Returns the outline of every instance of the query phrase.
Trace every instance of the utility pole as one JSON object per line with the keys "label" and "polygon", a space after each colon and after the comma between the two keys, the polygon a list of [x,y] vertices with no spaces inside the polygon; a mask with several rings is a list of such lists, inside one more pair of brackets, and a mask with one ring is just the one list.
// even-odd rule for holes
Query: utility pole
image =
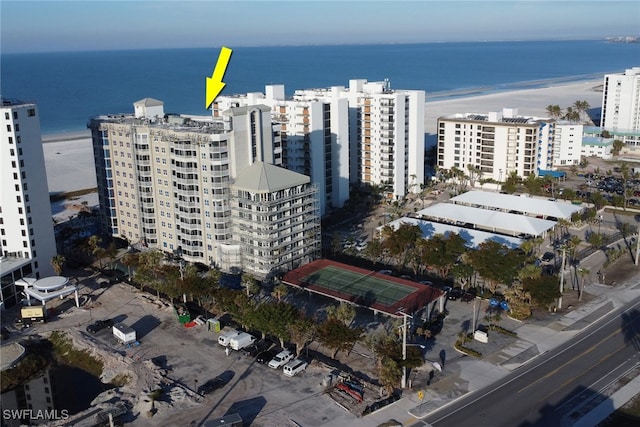
{"label": "utility pole", "polygon": [[406,361],[407,351],[407,318],[409,317],[413,318],[412,316],[400,311],[399,313],[403,315],[403,332],[402,359],[403,361],[402,371],[401,388],[406,388],[406,379],[407,381],[406,372],[406,366],[404,365],[404,361]]}
{"label": "utility pole", "polygon": [[566,249],[563,245],[562,250],[562,258],[560,276],[560,283],[559,287],[560,293],[561,294],[558,300],[558,309],[562,309],[562,299],[564,280],[565,260],[566,250]]}
{"label": "utility pole", "polygon": [[640,232],[636,237],[636,250],[634,262],[635,265],[638,266],[639,257],[640,253]]}

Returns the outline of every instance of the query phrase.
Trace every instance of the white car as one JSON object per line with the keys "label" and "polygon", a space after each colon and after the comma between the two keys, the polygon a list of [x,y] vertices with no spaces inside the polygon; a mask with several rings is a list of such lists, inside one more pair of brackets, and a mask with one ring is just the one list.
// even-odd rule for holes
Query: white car
{"label": "white car", "polygon": [[294,354],[288,350],[284,350],[279,353],[269,362],[268,366],[271,368],[277,369],[282,367],[294,358]]}

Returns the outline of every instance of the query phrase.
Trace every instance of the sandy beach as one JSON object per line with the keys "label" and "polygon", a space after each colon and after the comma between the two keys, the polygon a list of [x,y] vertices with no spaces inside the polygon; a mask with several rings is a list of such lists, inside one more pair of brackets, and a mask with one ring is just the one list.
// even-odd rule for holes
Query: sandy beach
{"label": "sandy beach", "polygon": [[500,111],[504,108],[517,108],[520,115],[547,117],[546,108],[549,104],[558,105],[564,109],[579,100],[588,102],[592,109],[600,109],[602,102],[602,94],[601,87],[604,81],[599,80],[537,88],[495,93],[475,96],[430,101],[428,92],[425,113],[425,133],[435,134],[438,117],[459,113],[473,113],[484,114],[495,111]]}
{"label": "sandy beach", "polygon": [[[429,101],[429,93],[427,93],[427,101],[425,111],[425,131],[429,134],[435,134],[438,117],[456,113],[474,113],[485,114],[492,111],[500,111],[504,108],[518,108],[519,114],[546,117],[546,105],[556,104],[564,109],[578,100],[586,100],[594,110],[601,107],[602,93],[599,89],[602,84],[602,79],[584,82],[563,84],[554,86],[494,93],[481,95]],[[49,189],[51,193],[67,192],[87,189],[96,187],[93,154],[89,130],[62,134],[43,134],[43,144]]]}

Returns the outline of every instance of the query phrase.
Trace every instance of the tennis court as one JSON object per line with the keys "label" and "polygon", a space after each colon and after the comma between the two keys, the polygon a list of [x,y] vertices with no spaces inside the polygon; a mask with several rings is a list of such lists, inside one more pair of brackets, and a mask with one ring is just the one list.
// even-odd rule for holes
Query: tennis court
{"label": "tennis court", "polygon": [[282,281],[286,284],[304,289],[340,300],[363,306],[395,316],[401,311],[408,313],[418,310],[440,296],[440,291],[429,286],[421,285],[412,281],[381,274],[376,272],[324,259],[321,259],[286,273]]}

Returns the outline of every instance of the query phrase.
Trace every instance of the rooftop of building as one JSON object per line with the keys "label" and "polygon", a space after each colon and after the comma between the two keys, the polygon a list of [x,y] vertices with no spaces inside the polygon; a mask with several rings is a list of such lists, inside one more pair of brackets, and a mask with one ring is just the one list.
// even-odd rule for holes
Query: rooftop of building
{"label": "rooftop of building", "polygon": [[22,257],[10,256],[2,256],[0,259],[0,274],[3,275],[16,270],[30,263],[32,259]]}
{"label": "rooftop of building", "polygon": [[14,107],[18,106],[35,105],[35,102],[22,100],[11,98],[0,97],[0,101],[1,107]]}
{"label": "rooftop of building", "polygon": [[179,132],[194,132],[206,134],[218,134],[226,132],[224,122],[220,119],[215,121],[211,116],[200,117],[184,115],[171,114],[167,114],[162,118],[135,117],[131,112],[124,114],[112,114],[95,116],[90,119],[89,128],[92,124],[107,123],[124,124],[142,126],[147,126],[154,128]]}
{"label": "rooftop of building", "polygon": [[256,161],[250,166],[240,171],[232,187],[247,191],[265,193],[281,190],[288,188],[309,183],[310,177],[280,167],[260,161]]}

